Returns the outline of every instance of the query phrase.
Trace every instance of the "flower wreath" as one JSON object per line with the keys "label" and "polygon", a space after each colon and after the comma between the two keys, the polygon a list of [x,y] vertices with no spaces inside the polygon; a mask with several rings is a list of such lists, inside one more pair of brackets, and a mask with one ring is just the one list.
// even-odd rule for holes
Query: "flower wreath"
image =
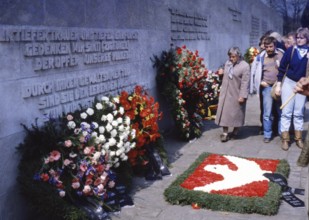
{"label": "flower wreath", "polygon": [[208,71],[203,62],[203,58],[199,57],[198,51],[193,52],[184,46],[181,47],[172,48],[168,51],[163,51],[160,57],[154,56],[154,66],[157,70],[157,76],[156,76],[158,88],[167,99],[171,106],[171,112],[175,122],[176,126],[180,132],[183,139],[187,140],[201,136],[202,123],[202,119],[207,113],[200,109],[210,104],[209,101],[212,98],[215,103],[217,99],[219,86],[219,76],[218,80],[214,80],[215,73]]}

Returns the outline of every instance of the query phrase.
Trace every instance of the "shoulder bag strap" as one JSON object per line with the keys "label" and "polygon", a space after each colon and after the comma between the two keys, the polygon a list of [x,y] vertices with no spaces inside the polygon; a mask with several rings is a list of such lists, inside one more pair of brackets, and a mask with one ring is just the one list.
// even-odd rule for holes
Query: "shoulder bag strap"
{"label": "shoulder bag strap", "polygon": [[307,79],[309,76],[309,51],[307,54],[307,61],[306,74]]}

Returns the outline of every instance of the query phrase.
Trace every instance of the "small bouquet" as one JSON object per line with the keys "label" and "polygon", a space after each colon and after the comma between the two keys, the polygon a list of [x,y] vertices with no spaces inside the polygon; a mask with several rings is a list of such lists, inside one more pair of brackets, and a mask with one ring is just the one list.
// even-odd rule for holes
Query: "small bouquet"
{"label": "small bouquet", "polygon": [[259,50],[258,49],[254,47],[251,47],[247,49],[245,53],[244,58],[247,63],[251,64],[256,56],[259,54]]}

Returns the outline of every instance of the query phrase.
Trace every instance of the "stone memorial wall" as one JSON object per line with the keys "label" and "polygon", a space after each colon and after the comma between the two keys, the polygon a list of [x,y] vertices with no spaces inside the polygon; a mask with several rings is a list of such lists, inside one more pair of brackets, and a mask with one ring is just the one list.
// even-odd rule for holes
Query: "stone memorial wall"
{"label": "stone memorial wall", "polygon": [[[96,97],[104,95],[115,95],[124,90],[131,91],[136,84],[142,85],[161,102],[156,90],[155,75],[151,58],[172,47],[185,45],[190,49],[199,51],[200,56],[204,58],[208,69],[215,70],[226,61],[228,47],[239,46],[243,52],[250,46],[257,46],[259,38],[264,32],[270,29],[282,32],[282,20],[277,16],[273,16],[274,12],[258,1],[254,0],[176,0],[120,0],[116,1],[102,0],[38,0],[6,1],[2,0],[0,4],[0,64],[1,68],[0,81],[1,104],[0,127],[0,146],[1,150],[0,161],[1,173],[0,186],[0,219],[21,219],[24,214],[23,201],[17,192],[16,174],[19,157],[15,154],[15,148],[22,141],[25,134],[21,124],[30,125],[36,121],[41,123],[49,118],[73,111],[81,106],[86,107],[91,105]],[[167,113],[162,126],[172,126]],[[166,108],[162,99],[162,110]]]}

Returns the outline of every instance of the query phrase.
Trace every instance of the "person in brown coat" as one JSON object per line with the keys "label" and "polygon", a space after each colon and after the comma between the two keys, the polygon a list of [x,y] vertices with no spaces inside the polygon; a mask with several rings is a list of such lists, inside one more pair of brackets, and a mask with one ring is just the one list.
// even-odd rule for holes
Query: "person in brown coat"
{"label": "person in brown coat", "polygon": [[[250,67],[248,63],[243,60],[239,47],[231,47],[228,51],[229,60],[225,64],[224,68],[224,72],[222,84],[220,89],[220,93],[218,107],[216,115],[215,123],[223,128],[223,132],[220,136],[221,141],[225,142],[229,140],[229,138],[233,138],[238,134],[239,127],[243,126],[245,119],[246,100],[247,100],[249,90],[250,72]],[[228,133],[229,127],[234,128],[230,136]]]}

